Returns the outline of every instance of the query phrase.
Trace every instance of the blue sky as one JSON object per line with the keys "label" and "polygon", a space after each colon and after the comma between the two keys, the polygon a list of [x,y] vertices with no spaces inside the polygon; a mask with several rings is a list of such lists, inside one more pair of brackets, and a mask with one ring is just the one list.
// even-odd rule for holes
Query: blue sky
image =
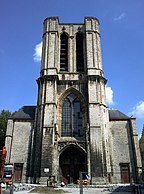
{"label": "blue sky", "polygon": [[107,90],[107,97],[109,108],[117,109],[130,116],[132,115],[137,118],[137,126],[138,132],[140,135],[144,121],[144,91],[143,87],[144,61],[144,0],[91,0],[87,1],[81,0],[75,0],[71,1],[67,0],[22,0],[4,1],[0,0],[0,82],[0,110],[4,109],[7,110],[14,111],[25,105],[35,105],[37,100],[37,87],[36,80],[39,76],[40,68],[40,50],[39,45],[42,39],[43,21],[46,17],[55,16],[59,16],[59,22],[84,23],[84,16],[90,16],[97,17],[100,22],[102,52],[104,76],[108,79]]}

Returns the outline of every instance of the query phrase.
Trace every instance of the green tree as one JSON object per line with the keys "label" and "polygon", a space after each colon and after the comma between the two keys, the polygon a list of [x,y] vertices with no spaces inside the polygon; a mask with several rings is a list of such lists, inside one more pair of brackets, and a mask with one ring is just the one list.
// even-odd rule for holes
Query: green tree
{"label": "green tree", "polygon": [[2,110],[0,113],[0,151],[2,149],[5,144],[5,139],[7,124],[7,119],[13,114],[8,110]]}

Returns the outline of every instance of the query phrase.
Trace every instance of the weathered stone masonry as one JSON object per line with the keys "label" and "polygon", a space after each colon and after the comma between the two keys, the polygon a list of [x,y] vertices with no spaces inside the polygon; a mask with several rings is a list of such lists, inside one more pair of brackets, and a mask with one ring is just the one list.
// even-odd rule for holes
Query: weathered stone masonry
{"label": "weathered stone masonry", "polygon": [[[59,17],[51,17],[44,20],[42,59],[42,63],[40,72],[40,76],[37,80],[38,86],[38,101],[33,115],[31,114],[31,107],[22,107],[8,122],[6,144],[8,151],[8,158],[13,162],[24,167],[20,170],[22,174],[21,181],[36,182],[46,182],[47,176],[54,175],[57,181],[63,181],[67,184],[76,182],[79,177],[79,172],[87,172],[91,178],[92,184],[114,182],[112,183],[138,181],[138,171],[141,166],[136,127],[134,118],[130,118],[117,110],[108,110],[106,102],[106,93],[105,89],[107,81],[104,75],[102,65],[102,57],[101,52],[99,23],[98,19],[93,17],[85,17],[84,22],[79,24],[71,23],[59,23]],[[23,125],[19,122],[14,127],[11,123],[23,119]],[[21,136],[18,136],[18,130],[23,131],[23,141],[21,141]],[[23,156],[19,155],[21,147],[23,147]],[[50,171],[46,174],[43,169],[47,169]]]}

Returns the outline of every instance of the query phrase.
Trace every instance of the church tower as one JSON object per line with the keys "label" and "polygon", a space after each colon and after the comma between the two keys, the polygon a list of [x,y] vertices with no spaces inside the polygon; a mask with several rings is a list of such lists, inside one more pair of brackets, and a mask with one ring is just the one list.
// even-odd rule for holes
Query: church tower
{"label": "church tower", "polygon": [[5,144],[7,152],[6,162],[10,162],[14,164],[15,173],[14,174],[14,182],[41,183],[46,183],[48,176],[54,176],[57,182],[63,181],[66,184],[78,182],[80,175],[89,177],[92,184],[119,183],[138,183],[140,180],[140,174],[142,169],[140,151],[138,141],[138,136],[136,126],[136,119],[128,116],[118,110],[108,110],[106,102],[106,81],[102,66],[102,58],[100,42],[99,22],[97,18],[91,17],[85,17],[84,23],[60,23],[58,17],[48,17],[44,21],[42,59],[40,75],[37,80],[38,88],[37,106],[23,106],[8,119]]}
{"label": "church tower", "polygon": [[84,23],[59,23],[59,17],[50,17],[45,19],[44,23],[42,57],[42,62],[40,76],[37,81],[38,85],[38,99],[35,123],[34,143],[33,162],[34,164],[33,169],[35,181],[43,181],[47,178],[44,169],[48,169],[48,175],[52,175],[56,177],[56,180],[62,181],[66,183],[75,183],[78,178],[80,172],[87,172],[93,181],[106,181],[107,175],[111,173],[108,141],[109,125],[108,109],[106,103],[106,99],[105,86],[107,81],[104,76],[102,66],[102,60],[100,40],[99,22],[97,18],[91,17],[85,17]]}

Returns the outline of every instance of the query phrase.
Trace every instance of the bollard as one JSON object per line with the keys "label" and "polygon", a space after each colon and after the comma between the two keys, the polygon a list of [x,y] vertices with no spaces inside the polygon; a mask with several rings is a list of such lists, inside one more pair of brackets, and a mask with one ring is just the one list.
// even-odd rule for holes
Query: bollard
{"label": "bollard", "polygon": [[82,172],[80,172],[80,194],[83,194],[83,187],[82,176]]}
{"label": "bollard", "polygon": [[134,185],[132,186],[133,194],[136,194],[136,186]]}
{"label": "bollard", "polygon": [[139,187],[139,194],[142,194],[142,189],[140,184]]}

